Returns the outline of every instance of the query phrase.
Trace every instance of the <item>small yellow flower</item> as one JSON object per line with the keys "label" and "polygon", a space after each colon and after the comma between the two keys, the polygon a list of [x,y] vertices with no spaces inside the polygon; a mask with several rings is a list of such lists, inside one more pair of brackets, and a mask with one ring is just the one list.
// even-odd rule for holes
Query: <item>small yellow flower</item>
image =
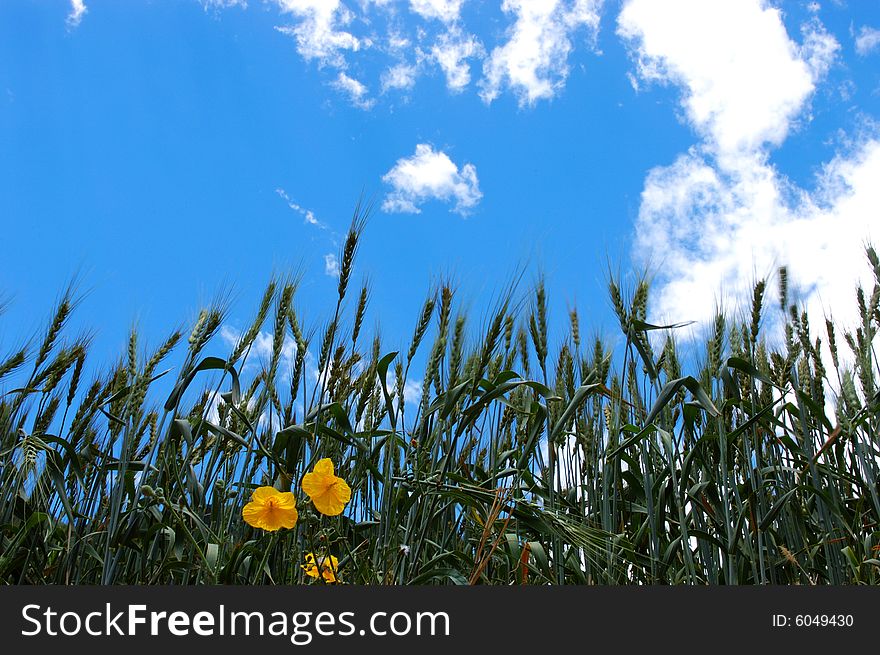
{"label": "small yellow flower", "polygon": [[307,575],[316,579],[319,577],[319,568],[321,577],[328,583],[334,583],[339,582],[338,569],[338,559],[332,555],[326,556],[321,556],[317,562],[314,553],[307,553],[305,557],[306,564],[301,566]]}
{"label": "small yellow flower", "polygon": [[293,528],[298,520],[298,513],[296,507],[296,500],[291,492],[280,492],[271,486],[263,486],[254,490],[251,501],[244,506],[242,513],[244,520],[251,526],[269,531],[275,531],[281,528]]}
{"label": "small yellow flower", "polygon": [[344,480],[334,475],[333,463],[328,457],[317,462],[312,472],[305,475],[302,481],[302,489],[308,495],[318,511],[324,515],[333,516],[339,515],[351,498],[351,489]]}

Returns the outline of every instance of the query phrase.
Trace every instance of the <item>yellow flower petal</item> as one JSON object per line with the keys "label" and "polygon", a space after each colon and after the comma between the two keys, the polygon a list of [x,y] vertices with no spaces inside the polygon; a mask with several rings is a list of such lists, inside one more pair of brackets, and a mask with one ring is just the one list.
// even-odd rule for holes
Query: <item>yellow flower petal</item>
{"label": "yellow flower petal", "polygon": [[264,502],[270,498],[279,494],[280,492],[272,486],[261,486],[254,490],[252,494],[252,500],[255,502]]}
{"label": "yellow flower petal", "polygon": [[330,555],[329,557],[322,558],[322,577],[328,582],[337,582],[338,580],[337,576],[338,568],[338,559],[334,556]]}
{"label": "yellow flower petal", "polygon": [[300,566],[308,576],[317,579],[319,576],[323,578],[325,582],[332,583],[339,582],[338,569],[338,558],[332,555],[319,557],[316,561],[314,553],[307,553],[305,556],[306,564]]}
{"label": "yellow flower petal", "polygon": [[334,467],[331,459],[325,458],[318,461],[314,467],[313,472],[320,475],[334,476]]}
{"label": "yellow flower petal", "polygon": [[282,528],[290,529],[296,525],[298,518],[298,511],[294,508],[283,509],[285,508],[274,507],[263,517],[264,529],[272,531]]}
{"label": "yellow flower petal", "polygon": [[250,502],[243,507],[242,514],[245,522],[253,527],[262,528],[262,518],[264,511],[262,504],[255,502]]}
{"label": "yellow flower petal", "polygon": [[340,502],[346,504],[351,501],[352,492],[350,487],[342,478],[337,478],[337,484],[333,488],[335,494]]}
{"label": "yellow flower petal", "polygon": [[325,458],[317,462],[312,472],[305,475],[302,481],[302,487],[320,513],[330,516],[340,515],[351,498],[351,489],[345,481],[333,474],[333,465],[330,459]]}
{"label": "yellow flower petal", "polygon": [[242,511],[243,519],[251,526],[269,531],[273,531],[283,528],[294,528],[298,519],[295,496],[289,492],[280,492],[272,487],[264,486],[255,490],[252,496],[253,500],[245,505]]}
{"label": "yellow flower petal", "polygon": [[317,510],[324,515],[333,516],[341,514],[346,504],[351,499],[351,492],[350,488],[344,480],[337,478],[335,482],[323,493],[317,496],[311,498]]}
{"label": "yellow flower petal", "polygon": [[277,507],[284,509],[295,509],[296,505],[296,500],[294,496],[291,492],[284,492],[277,494],[275,502]]}
{"label": "yellow flower petal", "polygon": [[326,492],[327,488],[332,484],[332,478],[322,474],[312,472],[304,475],[302,482],[302,488],[305,493],[311,497],[319,496]]}
{"label": "yellow flower petal", "polygon": [[319,575],[315,560],[314,554],[310,553],[305,555],[306,565],[301,565],[301,567],[308,576],[315,578]]}

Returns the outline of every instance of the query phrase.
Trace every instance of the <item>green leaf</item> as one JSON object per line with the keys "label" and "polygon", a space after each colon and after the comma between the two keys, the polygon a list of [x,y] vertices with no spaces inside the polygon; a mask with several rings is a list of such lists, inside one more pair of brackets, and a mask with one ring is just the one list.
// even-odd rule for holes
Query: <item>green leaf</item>
{"label": "green leaf", "polygon": [[582,405],[588,396],[598,392],[604,395],[609,395],[604,384],[596,383],[595,384],[583,385],[578,388],[573,395],[571,400],[557,421],[550,436],[551,441],[556,441],[568,424],[576,412]]}
{"label": "green leaf", "polygon": [[759,530],[763,531],[767,529],[792,496],[798,491],[797,486],[782,495],[775,503],[763,518],[758,527]]}
{"label": "green leaf", "polygon": [[669,403],[682,386],[688,389],[694,396],[700,406],[712,416],[719,416],[720,413],[695,378],[691,376],[687,376],[676,379],[670,381],[665,384],[657,398],[651,411],[645,421],[646,424],[652,423],[654,420]]}
{"label": "green leaf", "polygon": [[228,397],[234,407],[240,400],[240,384],[238,374],[234,367],[228,365],[225,359],[215,357],[206,357],[182,379],[176,385],[169,396],[164,406],[165,411],[173,411],[179,402],[183,394],[195,377],[197,373],[208,370],[228,370],[232,378],[232,390]]}
{"label": "green leaf", "polygon": [[461,572],[453,568],[437,568],[425,572],[412,579],[408,584],[415,585],[425,584],[431,581],[448,579],[455,585],[468,585],[468,581]]}
{"label": "green leaf", "polygon": [[392,422],[396,422],[393,404],[390,394],[387,387],[387,374],[388,368],[391,363],[399,353],[396,351],[387,354],[381,358],[376,367],[377,376],[380,382],[387,409],[388,415]]}
{"label": "green leaf", "polygon": [[694,324],[696,321],[688,321],[665,325],[655,325],[636,319],[632,319],[631,324],[634,329],[638,331],[666,330],[679,328]]}

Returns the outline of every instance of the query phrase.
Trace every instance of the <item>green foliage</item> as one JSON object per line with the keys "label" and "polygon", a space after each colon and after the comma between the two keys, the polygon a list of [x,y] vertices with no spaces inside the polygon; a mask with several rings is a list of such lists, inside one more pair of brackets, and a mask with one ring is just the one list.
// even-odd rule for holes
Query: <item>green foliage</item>
{"label": "green foliage", "polygon": [[[215,338],[225,318],[223,304],[203,308],[188,335],[175,331],[153,352],[141,353],[143,339],[134,331],[118,363],[94,372],[87,338],[69,340],[64,330],[76,303],[68,289],[45,331],[29,345],[0,359],[0,581],[7,584],[247,584],[314,582],[301,569],[306,552],[334,554],[344,582],[368,584],[877,584],[880,564],[877,361],[873,345],[880,322],[880,279],[870,295],[857,291],[861,323],[842,337],[852,352],[838,352],[838,336],[829,320],[822,336],[812,333],[806,313],[784,305],[778,319],[764,313],[765,282],[757,283],[749,312],[740,317],[718,314],[702,352],[691,342],[676,342],[677,327],[647,324],[648,284],[639,280],[629,298],[618,281],[609,285],[622,336],[617,347],[582,342],[583,324],[576,311],[568,311],[565,333],[554,336],[543,279],[521,304],[506,294],[478,330],[472,326],[446,283],[428,294],[406,353],[389,352],[363,334],[370,287],[362,286],[349,318],[344,304],[363,223],[359,212],[339,256],[343,264],[335,314],[310,336],[295,308],[296,284],[272,280],[252,323],[227,354]],[[296,528],[269,534],[249,527],[240,516],[253,488],[264,483],[295,492],[301,516]],[[322,457],[331,457],[354,497],[341,517],[321,517],[299,490],[303,475]],[[409,378],[421,382],[421,397],[403,401]],[[268,328],[271,350],[258,357],[253,347]],[[418,377],[410,370],[421,351],[425,364]],[[681,355],[705,365],[688,372]],[[778,328],[783,337],[775,340],[764,332]],[[880,276],[873,249],[868,260]],[[285,348],[295,353],[285,367]]]}

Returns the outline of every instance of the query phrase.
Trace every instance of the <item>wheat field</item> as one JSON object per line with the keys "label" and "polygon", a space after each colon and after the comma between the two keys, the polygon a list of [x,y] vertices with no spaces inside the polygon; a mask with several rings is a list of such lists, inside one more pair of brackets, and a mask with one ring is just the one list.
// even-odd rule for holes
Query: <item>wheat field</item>
{"label": "wheat field", "polygon": [[[648,324],[649,283],[610,280],[607,290],[621,331],[618,340],[583,339],[588,330],[573,310],[566,325],[548,325],[548,292],[540,280],[529,289],[513,284],[479,321],[465,313],[454,288],[442,283],[428,293],[406,350],[390,351],[364,328],[370,292],[353,281],[364,216],[358,212],[342,248],[336,311],[320,318],[296,309],[296,282],[280,278],[269,282],[250,324],[230,351],[217,337],[227,313],[223,301],[203,308],[194,324],[148,349],[135,331],[116,363],[91,361],[89,338],[68,334],[67,324],[77,302],[74,288],[63,294],[48,325],[22,349],[0,348],[0,582],[11,584],[320,584],[329,580],[309,574],[308,557],[336,557],[334,581],[350,584],[694,584],[876,584],[880,578],[880,499],[878,487],[878,361],[872,345],[880,323],[880,261],[871,246],[865,251],[877,283],[854,293],[862,323],[850,333],[789,303],[784,269],[772,302],[765,280],[755,284],[751,306],[741,313],[717,314],[704,339],[683,338],[680,327]],[[268,531],[244,522],[241,510],[260,485],[294,494],[299,512],[294,528]],[[351,489],[351,499],[338,516],[324,516],[303,493],[301,480],[324,458]],[[254,341],[271,334],[271,356],[257,359]],[[407,383],[420,383],[421,397],[403,402]]]}

